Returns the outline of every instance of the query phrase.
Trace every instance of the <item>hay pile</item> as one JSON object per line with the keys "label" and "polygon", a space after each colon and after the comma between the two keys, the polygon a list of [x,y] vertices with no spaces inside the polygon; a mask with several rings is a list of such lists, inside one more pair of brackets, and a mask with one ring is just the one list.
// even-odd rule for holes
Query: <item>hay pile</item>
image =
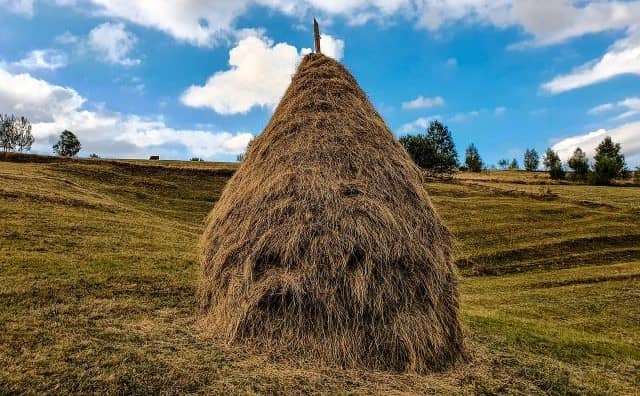
{"label": "hay pile", "polygon": [[306,55],[288,89],[264,132],[256,139],[210,215],[202,243],[198,299],[209,332],[232,342],[246,342],[277,355],[305,357],[332,365],[419,372],[447,367],[464,355],[463,339],[458,317],[458,297],[456,276],[451,256],[451,236],[435,212],[421,183],[421,175],[350,73],[337,62],[321,54]]}

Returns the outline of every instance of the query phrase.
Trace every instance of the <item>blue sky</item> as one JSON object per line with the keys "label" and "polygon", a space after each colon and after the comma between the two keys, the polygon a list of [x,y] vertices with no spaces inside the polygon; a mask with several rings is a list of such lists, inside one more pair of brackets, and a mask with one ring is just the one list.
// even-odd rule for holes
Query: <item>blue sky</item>
{"label": "blue sky", "polygon": [[429,120],[438,118],[451,128],[460,155],[473,141],[487,164],[495,164],[501,158],[516,158],[521,162],[526,147],[542,151],[552,145],[565,159],[579,145],[589,153],[606,134],[621,143],[630,165],[640,165],[640,1],[564,0],[303,0],[295,2],[280,0],[168,0],[161,2],[137,0],[0,0],[0,112],[29,116],[34,126],[36,152],[49,153],[57,135],[64,129],[72,129],[80,138],[85,156],[93,152],[106,157],[144,157],[159,153],[162,158],[183,159],[195,156],[218,160],[233,160],[251,137],[262,131],[306,48],[312,47],[311,18],[320,19],[325,53],[340,60],[351,70],[396,135],[423,132]]}

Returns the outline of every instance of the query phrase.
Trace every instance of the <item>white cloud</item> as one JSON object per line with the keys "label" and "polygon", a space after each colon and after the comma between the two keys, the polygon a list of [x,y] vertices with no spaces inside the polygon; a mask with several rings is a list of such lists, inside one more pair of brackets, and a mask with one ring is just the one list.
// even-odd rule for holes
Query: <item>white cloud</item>
{"label": "white cloud", "polygon": [[[306,20],[313,14],[329,21],[334,17],[343,17],[349,24],[361,24],[373,21],[386,24],[394,17],[400,17],[413,23],[420,28],[437,30],[456,22],[491,25],[501,28],[518,27],[531,38],[530,45],[548,45],[558,43],[587,34],[626,28],[636,24],[640,17],[640,1],[572,0],[547,0],[542,7],[538,0],[302,0],[294,2],[287,0],[166,0],[162,1],[100,0],[55,0],[58,5],[84,6],[94,13],[123,20],[139,25],[160,30],[179,40],[202,46],[210,46],[227,40],[233,36],[237,19],[253,6],[263,6],[281,13],[295,16],[300,20]],[[0,0],[0,4],[13,10],[28,14],[32,12],[33,0]]]}
{"label": "white cloud", "polygon": [[13,66],[23,69],[32,70],[42,69],[43,70],[55,70],[67,66],[67,55],[57,50],[49,49],[44,49],[42,50],[33,50],[27,54],[25,58],[13,63]]}
{"label": "white cloud", "polygon": [[454,69],[458,66],[458,62],[456,58],[449,58],[445,63],[446,66],[451,68]]}
{"label": "white cloud", "polygon": [[543,5],[537,0],[415,0],[419,25],[431,30],[437,30],[448,24],[461,20],[471,23],[488,24],[501,28],[519,26],[522,30],[533,37],[528,44],[537,46],[554,44],[587,34],[625,28],[637,24],[640,17],[640,2],[636,1],[562,0],[545,1]]}
{"label": "white cloud", "polygon": [[410,101],[402,103],[402,109],[421,109],[430,108],[438,106],[442,106],[446,103],[443,98],[439,96],[430,98],[421,95],[416,98]]}
{"label": "white cloud", "polygon": [[480,115],[480,111],[469,111],[471,112],[462,113],[458,113],[453,116],[449,119],[449,121],[454,122],[463,122],[476,117]]}
{"label": "white cloud", "polygon": [[[303,55],[310,52],[310,48],[299,51],[293,46],[286,43],[275,44],[267,38],[251,36],[241,40],[229,53],[229,70],[216,72],[203,86],[191,86],[183,94],[181,98],[182,103],[188,106],[202,108],[210,108],[220,114],[232,114],[245,113],[254,107],[274,108],[279,101],[287,87],[298,63]],[[343,54],[344,42],[329,35],[322,35],[321,46],[325,54],[339,59]]]}
{"label": "white cloud", "polygon": [[81,107],[85,101],[74,89],[50,84],[43,80],[36,79],[25,73],[21,74],[12,74],[0,67],[0,108],[7,112],[13,112],[20,115],[26,115],[33,122],[50,122],[56,114],[66,114],[74,111]]}
{"label": "white cloud", "polygon": [[559,76],[548,82],[543,85],[543,89],[551,93],[555,94],[583,87],[604,81],[623,74],[631,74],[640,75],[640,29],[635,29],[630,32],[628,36],[614,43],[604,55],[598,60],[592,61],[576,69],[568,74]]}
{"label": "white cloud", "polygon": [[177,0],[151,1],[111,0],[78,0],[84,3],[92,4],[98,14],[123,19],[135,24],[160,30],[181,41],[186,41],[199,46],[209,46],[232,33],[235,19],[246,10],[250,0]]}
{"label": "white cloud", "polygon": [[632,97],[619,102],[618,105],[620,107],[626,109],[626,111],[615,118],[618,119],[624,119],[640,114],[640,97]]}
{"label": "white cloud", "polygon": [[588,110],[587,114],[591,115],[595,115],[603,113],[610,111],[614,109],[616,105],[612,103],[604,103],[606,104],[599,105],[592,108]]}
{"label": "white cloud", "polygon": [[68,31],[65,32],[55,37],[54,41],[60,44],[68,45],[71,44],[77,44],[81,42],[81,38],[77,36],[72,34]]}
{"label": "white cloud", "polygon": [[54,85],[25,73],[21,74],[13,74],[0,67],[0,107],[21,116],[25,116],[31,120],[36,141],[33,148],[37,151],[51,153],[51,145],[62,130],[69,129],[76,133],[83,145],[83,153],[96,152],[105,156],[120,156],[129,155],[139,157],[161,152],[174,156],[179,156],[183,147],[191,155],[210,158],[223,154],[234,154],[242,152],[253,135],[249,133],[232,133],[224,131],[216,131],[192,129],[175,129],[167,126],[163,119],[111,112],[102,106],[94,111],[83,108],[86,101],[78,92],[71,88]]}
{"label": "white cloud", "polygon": [[174,0],[152,1],[110,0],[56,0],[59,5],[87,5],[95,14],[121,19],[138,25],[160,30],[181,41],[185,41],[198,46],[211,46],[227,41],[235,35],[235,23],[238,17],[242,15],[252,6],[264,6],[282,13],[306,19],[312,11],[320,16],[343,16],[349,20],[358,20],[363,23],[370,19],[379,19],[393,15],[408,7],[412,0],[306,0],[294,2],[287,0]]}
{"label": "white cloud", "polygon": [[401,134],[408,134],[418,132],[422,132],[426,130],[429,125],[431,121],[441,118],[439,114],[434,116],[426,117],[421,117],[411,122],[407,123],[403,125],[398,129]]}
{"label": "white cloud", "polygon": [[112,23],[106,22],[91,30],[88,36],[88,44],[91,49],[101,56],[101,58],[107,62],[124,66],[133,66],[140,63],[140,59],[134,59],[127,57],[135,46],[137,39],[134,35],[126,30],[123,23]]}
{"label": "white cloud", "polygon": [[[327,34],[321,34],[321,52],[326,55],[333,58],[339,60],[343,58],[344,52],[344,41],[340,39],[337,39]],[[306,48],[302,50],[302,54],[305,55],[308,53],[311,53],[312,49],[306,49]]]}
{"label": "white cloud", "polygon": [[506,113],[507,110],[506,107],[500,106],[501,107],[497,107],[494,109],[494,113],[496,116],[500,116]]}
{"label": "white cloud", "polygon": [[567,161],[570,157],[578,146],[584,150],[588,157],[593,157],[596,147],[606,136],[610,136],[614,142],[621,144],[623,152],[630,163],[638,164],[640,159],[640,122],[634,122],[625,124],[609,130],[602,129],[584,134],[565,138],[556,143],[552,147],[553,150],[557,151],[562,160]]}
{"label": "white cloud", "polygon": [[595,107],[589,110],[588,114],[592,115],[596,115],[604,113],[608,113],[612,112],[616,110],[622,110],[625,111],[614,118],[617,119],[624,119],[640,114],[640,97],[631,97],[620,101],[616,103],[606,103]]}
{"label": "white cloud", "polygon": [[33,0],[0,0],[0,8],[5,8],[14,13],[21,14],[28,16],[33,16]]}

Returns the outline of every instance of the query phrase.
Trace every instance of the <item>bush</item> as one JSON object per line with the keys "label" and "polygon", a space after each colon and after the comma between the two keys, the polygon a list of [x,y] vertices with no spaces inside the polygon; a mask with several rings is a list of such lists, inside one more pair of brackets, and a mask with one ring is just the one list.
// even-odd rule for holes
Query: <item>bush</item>
{"label": "bush", "polygon": [[190,161],[195,162],[202,162],[205,160],[199,157],[192,157],[190,160]]}

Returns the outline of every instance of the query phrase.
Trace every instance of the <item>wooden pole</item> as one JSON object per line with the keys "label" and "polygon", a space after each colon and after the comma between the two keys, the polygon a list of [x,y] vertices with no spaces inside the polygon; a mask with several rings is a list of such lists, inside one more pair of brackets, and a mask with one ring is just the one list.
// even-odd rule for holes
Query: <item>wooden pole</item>
{"label": "wooden pole", "polygon": [[321,53],[320,40],[320,35],[319,26],[317,21],[314,17],[314,28],[315,48],[315,52],[317,53]]}

